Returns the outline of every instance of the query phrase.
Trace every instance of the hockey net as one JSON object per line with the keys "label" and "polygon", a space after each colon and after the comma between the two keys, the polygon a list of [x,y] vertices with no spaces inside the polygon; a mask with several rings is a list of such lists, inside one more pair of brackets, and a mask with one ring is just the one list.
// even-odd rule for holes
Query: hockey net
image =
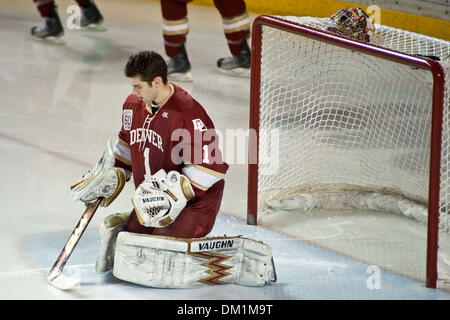
{"label": "hockey net", "polygon": [[[248,222],[271,221],[270,214],[297,211],[297,220],[304,224],[323,214],[323,209],[330,209],[334,212],[387,212],[408,218],[418,224],[410,236],[404,236],[405,246],[417,247],[414,241],[421,241],[422,249],[401,261],[395,263],[387,253],[386,236],[379,234],[384,239],[376,239],[363,250],[368,253],[365,262],[376,264],[414,279],[425,280],[428,287],[435,287],[437,280],[447,286],[450,279],[449,208],[450,200],[449,151],[450,109],[450,43],[445,41],[377,24],[369,44],[324,32],[328,18],[260,16],[256,19],[253,26],[250,128],[257,132],[257,164],[249,164]],[[406,232],[402,221],[391,232],[386,222],[380,226],[388,233],[397,233],[397,237],[390,240],[397,251],[392,257],[412,250],[401,247],[399,240]],[[314,243],[325,247],[338,242],[334,237],[329,243]],[[424,60],[423,56],[439,57],[440,61]],[[339,247],[349,256],[361,256],[361,252],[350,253]],[[349,219],[345,222],[354,224],[356,220]],[[379,261],[372,261],[374,256],[380,256]],[[373,245],[374,241],[384,244]]]}

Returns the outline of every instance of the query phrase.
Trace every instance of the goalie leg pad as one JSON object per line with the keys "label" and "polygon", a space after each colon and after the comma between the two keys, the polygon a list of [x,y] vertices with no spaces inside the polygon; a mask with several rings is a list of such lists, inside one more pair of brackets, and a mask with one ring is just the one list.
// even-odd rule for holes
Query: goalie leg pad
{"label": "goalie leg pad", "polygon": [[270,281],[276,281],[275,271],[270,246],[261,242],[241,237],[224,237],[188,239],[130,233],[125,231],[118,234],[113,271],[114,276],[122,280],[150,287],[167,288],[191,288],[234,283],[249,286],[263,286]]}
{"label": "goalie leg pad", "polygon": [[114,255],[116,247],[116,242],[117,236],[120,232],[124,230],[125,224],[128,219],[129,214],[116,213],[106,217],[100,227],[99,231],[101,238],[101,248],[96,262],[95,269],[97,273],[104,273],[113,269],[114,259]]}

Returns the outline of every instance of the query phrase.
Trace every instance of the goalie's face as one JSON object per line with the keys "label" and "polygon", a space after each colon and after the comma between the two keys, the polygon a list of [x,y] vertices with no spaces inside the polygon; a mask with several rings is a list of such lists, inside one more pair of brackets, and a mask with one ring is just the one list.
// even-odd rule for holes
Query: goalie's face
{"label": "goalie's face", "polygon": [[[147,82],[141,80],[140,76],[137,76],[129,79],[133,88],[133,93],[141,99],[145,103],[150,103],[155,100],[155,99],[158,95],[158,91],[156,87],[157,86],[151,85]],[[154,80],[152,83],[153,84]]]}

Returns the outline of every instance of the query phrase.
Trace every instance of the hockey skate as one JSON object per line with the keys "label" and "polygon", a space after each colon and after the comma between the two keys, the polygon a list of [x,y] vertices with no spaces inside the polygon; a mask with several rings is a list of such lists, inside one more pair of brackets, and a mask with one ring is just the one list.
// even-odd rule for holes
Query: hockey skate
{"label": "hockey skate", "polygon": [[231,76],[241,77],[248,78],[250,77],[250,58],[251,60],[250,49],[245,39],[242,43],[242,49],[240,53],[236,56],[229,57],[225,58],[220,58],[217,62],[217,66],[219,71],[224,74]]}
{"label": "hockey skate", "polygon": [[99,31],[106,31],[107,29],[104,23],[104,19],[94,2],[91,0],[89,0],[86,7],[81,7],[81,15],[75,19],[74,23],[78,26],[80,30]]}
{"label": "hockey skate", "polygon": [[194,81],[191,74],[191,66],[183,43],[180,47],[181,53],[172,58],[169,59],[168,64],[168,80],[173,81],[190,82]]}
{"label": "hockey skate", "polygon": [[41,25],[32,27],[31,32],[33,39],[37,40],[50,42],[56,44],[65,44],[60,38],[64,35],[64,30],[59,17],[56,6],[52,8],[48,16],[45,17],[43,22]]}

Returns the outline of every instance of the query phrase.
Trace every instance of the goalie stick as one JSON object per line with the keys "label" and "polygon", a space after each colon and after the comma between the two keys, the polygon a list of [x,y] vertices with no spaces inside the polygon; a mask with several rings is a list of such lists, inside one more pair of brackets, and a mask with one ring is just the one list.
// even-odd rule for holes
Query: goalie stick
{"label": "goalie stick", "polygon": [[55,287],[62,290],[69,290],[75,288],[79,283],[79,279],[75,279],[65,276],[62,271],[71,254],[88,225],[94,214],[100,205],[104,198],[100,198],[94,203],[89,205],[84,212],[64,247],[50,271],[47,277],[47,281]]}

